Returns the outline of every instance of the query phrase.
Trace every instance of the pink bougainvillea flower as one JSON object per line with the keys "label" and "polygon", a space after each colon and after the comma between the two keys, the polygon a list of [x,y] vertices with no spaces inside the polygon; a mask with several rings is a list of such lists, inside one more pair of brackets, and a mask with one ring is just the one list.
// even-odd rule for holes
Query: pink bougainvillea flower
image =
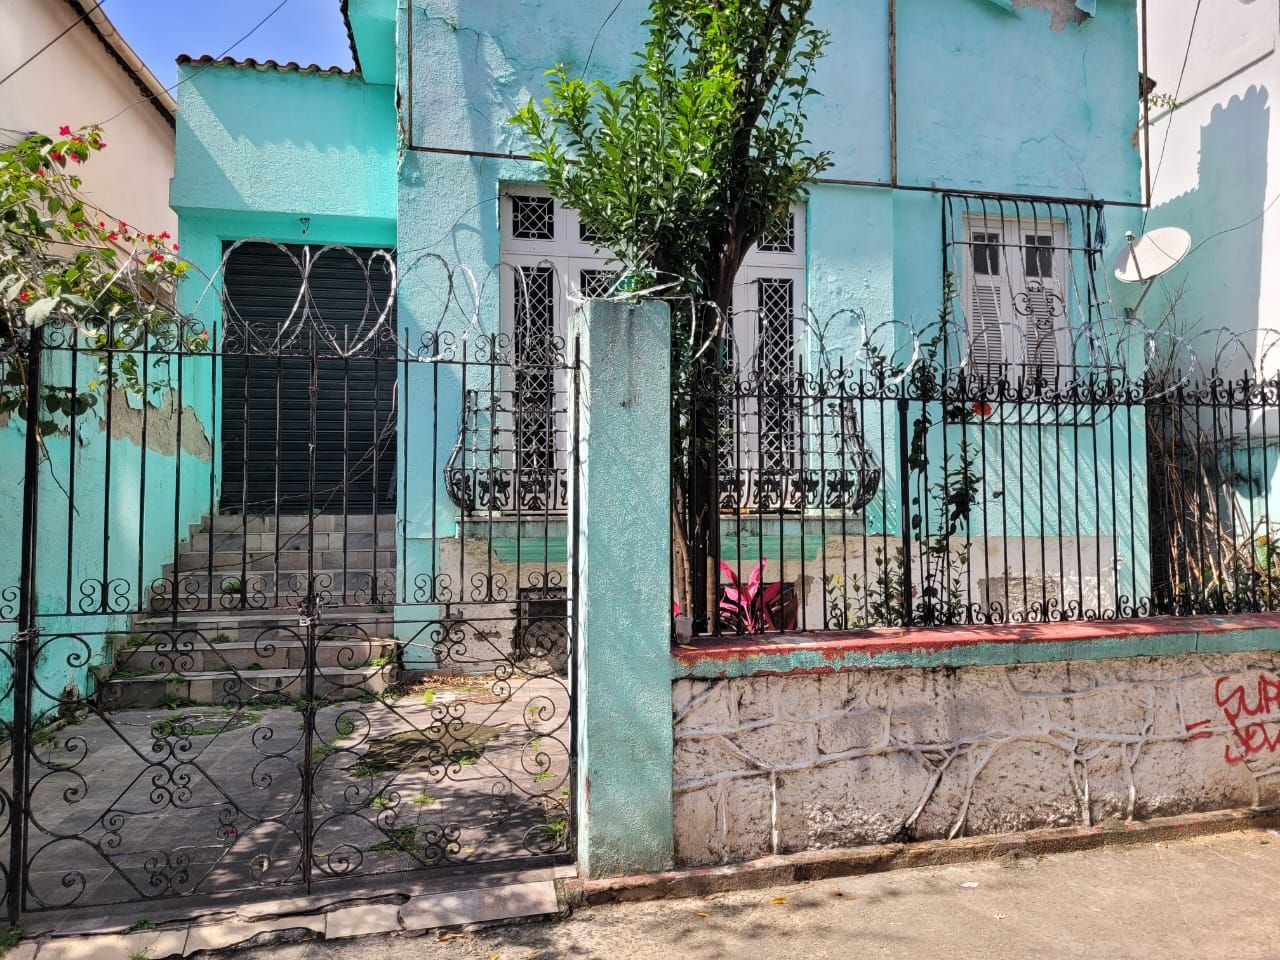
{"label": "pink bougainvillea flower", "polygon": [[49,156],[52,160],[56,161],[60,161],[64,159],[62,154],[57,151],[51,151]]}
{"label": "pink bougainvillea flower", "polygon": [[177,252],[181,249],[180,245],[179,245],[175,243],[172,247],[173,251]]}
{"label": "pink bougainvillea flower", "polygon": [[25,303],[30,300],[30,294],[27,290],[22,290],[19,295],[19,300]]}
{"label": "pink bougainvillea flower", "polygon": [[68,125],[64,125],[59,128],[59,136],[67,137],[71,135],[71,129]]}

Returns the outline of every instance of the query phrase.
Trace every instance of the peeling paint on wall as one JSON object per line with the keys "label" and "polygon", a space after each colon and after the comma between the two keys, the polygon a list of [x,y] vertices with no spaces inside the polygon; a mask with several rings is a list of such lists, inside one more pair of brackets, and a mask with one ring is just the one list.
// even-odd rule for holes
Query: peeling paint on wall
{"label": "peeling paint on wall", "polygon": [[1011,12],[1029,7],[1048,11],[1052,14],[1051,27],[1052,31],[1060,31],[1069,23],[1080,23],[1096,15],[1096,0],[988,0],[988,2]]}
{"label": "peeling paint on wall", "polygon": [[674,685],[676,858],[684,865],[723,863],[771,854],[841,846],[1007,832],[1052,826],[1089,825],[1193,811],[1275,803],[1280,790],[1280,653],[1266,652],[952,669],[857,671],[805,677],[748,677],[722,681],[680,680]]}
{"label": "peeling paint on wall", "polygon": [[1048,11],[1051,15],[1050,29],[1054,31],[1061,31],[1069,24],[1077,24],[1088,20],[1090,16],[1076,0],[1013,0],[1014,6],[1019,9],[1032,8]]}
{"label": "peeling paint on wall", "polygon": [[[114,439],[128,439],[141,446],[145,432],[146,447],[149,451],[172,456],[177,452],[178,435],[176,411],[176,392],[166,391],[159,404],[147,407],[144,432],[144,411],[130,403],[127,392],[117,387],[113,392],[111,399],[111,434]],[[194,407],[187,405],[182,409],[181,430],[181,443],[183,451],[205,462],[212,460],[212,448],[203,423]],[[105,417],[99,421],[99,429],[106,429],[105,416],[106,404],[104,400],[97,410]]]}

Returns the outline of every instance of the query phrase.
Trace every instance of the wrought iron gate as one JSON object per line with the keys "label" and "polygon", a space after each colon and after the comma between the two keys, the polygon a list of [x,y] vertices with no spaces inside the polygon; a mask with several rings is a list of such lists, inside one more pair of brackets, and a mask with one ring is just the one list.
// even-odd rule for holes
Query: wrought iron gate
{"label": "wrought iron gate", "polygon": [[[121,330],[102,317],[32,331],[0,359],[0,378],[25,390],[25,413],[0,428],[6,451],[22,450],[22,496],[4,520],[12,570],[0,590],[0,670],[4,670],[0,829],[9,852],[0,869],[9,916],[117,903],[282,894],[448,866],[529,864],[571,858],[574,735],[568,674],[572,641],[565,553],[570,461],[569,412],[577,378],[562,341],[530,347],[504,335],[399,334],[394,330],[390,257],[367,251],[278,248],[294,265],[295,307],[248,322],[229,301],[208,328],[182,316],[164,333]],[[237,414],[224,377],[233,366],[243,403],[241,428],[272,438],[308,436],[304,453],[276,445],[276,476],[290,475],[269,499],[226,490],[249,474],[224,438]],[[359,257],[368,285],[364,308],[335,325],[309,276],[322,257]],[[317,470],[317,427],[340,425],[340,472]],[[345,388],[341,413],[322,409],[321,373]],[[295,390],[297,370],[308,370],[304,391]],[[536,456],[521,446],[537,432]]]}

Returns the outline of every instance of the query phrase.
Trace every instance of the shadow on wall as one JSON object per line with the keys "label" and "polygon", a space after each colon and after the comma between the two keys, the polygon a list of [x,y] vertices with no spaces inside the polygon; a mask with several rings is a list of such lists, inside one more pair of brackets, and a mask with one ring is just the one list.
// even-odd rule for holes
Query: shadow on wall
{"label": "shadow on wall", "polygon": [[[1197,335],[1197,357],[1207,370],[1220,359],[1228,362],[1219,372],[1230,377],[1249,365],[1248,357],[1257,357],[1262,343],[1260,304],[1264,219],[1261,215],[1266,203],[1269,123],[1268,91],[1253,85],[1246,93],[1212,109],[1209,122],[1201,130],[1198,187],[1151,209],[1146,228],[1175,225],[1191,232],[1193,252],[1163,279],[1165,303],[1156,315],[1153,302],[1146,312],[1149,324],[1173,325],[1179,333]],[[1223,328],[1240,338],[1244,352],[1218,357],[1221,339],[1204,333]]]}

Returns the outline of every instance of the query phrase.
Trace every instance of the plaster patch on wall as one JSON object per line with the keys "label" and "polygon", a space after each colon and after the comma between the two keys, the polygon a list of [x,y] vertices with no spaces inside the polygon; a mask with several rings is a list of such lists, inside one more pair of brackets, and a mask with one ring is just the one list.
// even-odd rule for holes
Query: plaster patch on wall
{"label": "plaster patch on wall", "polygon": [[685,865],[722,863],[770,854],[841,846],[1007,832],[1053,826],[1081,825],[1276,802],[1280,795],[1280,652],[1249,654],[1196,655],[952,669],[856,671],[823,675],[677,681],[675,685],[675,826],[677,861]]}
{"label": "plaster patch on wall", "polygon": [[1057,32],[1063,30],[1066,25],[1081,23],[1090,18],[1089,14],[1082,9],[1075,0],[1012,0],[1014,7],[1018,9],[1022,9],[1030,7],[1047,11],[1051,14],[1051,30]]}
{"label": "plaster patch on wall", "polygon": [[[159,404],[149,407],[146,412],[145,435],[147,450],[172,457],[177,451],[176,393],[170,390],[165,392]],[[117,440],[128,439],[141,446],[144,433],[144,410],[130,403],[127,391],[117,388],[112,393],[110,423],[112,437]],[[212,460],[212,448],[203,423],[192,406],[188,405],[182,409],[181,428],[181,445],[183,451],[207,463]],[[103,419],[98,420],[100,429],[106,429],[106,400],[100,402],[97,408]]]}

